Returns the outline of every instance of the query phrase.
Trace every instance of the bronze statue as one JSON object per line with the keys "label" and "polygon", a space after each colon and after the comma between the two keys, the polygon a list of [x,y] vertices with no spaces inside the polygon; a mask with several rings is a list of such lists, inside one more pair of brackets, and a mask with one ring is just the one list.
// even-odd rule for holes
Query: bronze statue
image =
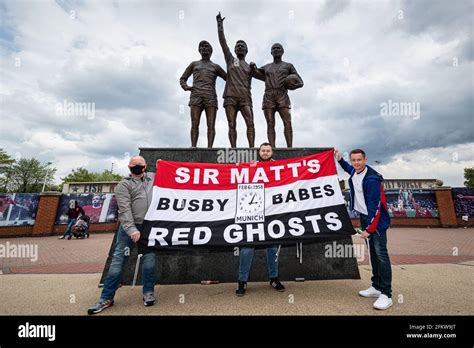
{"label": "bronze statue", "polygon": [[237,57],[233,56],[226,42],[223,26],[223,19],[220,13],[216,16],[219,40],[225,57],[227,68],[227,78],[223,96],[225,109],[229,127],[229,140],[232,148],[236,147],[237,136],[236,125],[237,112],[240,111],[246,123],[247,129],[247,136],[249,147],[254,147],[255,133],[254,120],[252,107],[251,86],[251,80],[253,75],[253,71],[250,66],[245,60],[248,49],[244,40],[237,40],[234,51]]}
{"label": "bronze statue", "polygon": [[282,61],[282,56],[284,52],[283,46],[278,43],[274,43],[271,49],[271,53],[273,57],[273,62],[265,65],[258,69],[254,63],[250,64],[253,72],[253,76],[265,82],[265,89],[262,106],[267,123],[267,134],[269,143],[275,148],[275,113],[278,111],[284,123],[284,134],[288,148],[292,147],[293,134],[291,120],[291,112],[290,114],[291,105],[288,93],[288,89],[295,89],[303,87],[303,81],[292,64]]}
{"label": "bronze statue", "polygon": [[[199,125],[202,112],[205,110],[207,121],[207,126],[208,148],[212,148],[215,136],[215,125],[218,106],[216,90],[216,80],[218,76],[225,80],[227,76],[226,72],[217,64],[213,63],[210,59],[213,50],[209,42],[205,41],[200,41],[198,48],[201,55],[201,60],[192,62],[186,69],[180,79],[180,85],[186,91],[191,91],[190,100],[188,105],[190,106],[192,124],[191,129],[191,141],[192,147],[196,147],[199,135]],[[193,77],[193,87],[188,86],[186,82],[192,73]]]}

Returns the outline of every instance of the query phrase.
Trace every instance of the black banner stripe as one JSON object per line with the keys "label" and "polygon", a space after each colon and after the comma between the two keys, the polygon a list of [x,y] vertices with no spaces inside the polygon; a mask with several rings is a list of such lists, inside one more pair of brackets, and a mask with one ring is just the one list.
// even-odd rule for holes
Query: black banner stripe
{"label": "black banner stripe", "polygon": [[[140,242],[143,246],[148,246],[149,235],[153,228],[163,228],[168,230],[167,235],[162,238],[169,244],[163,247],[157,240],[154,249],[173,249],[204,248],[245,246],[260,247],[271,245],[284,245],[317,241],[322,238],[335,237],[347,237],[355,233],[346,209],[345,204],[340,205],[295,212],[291,214],[285,213],[265,217],[265,223],[240,223],[242,237],[239,242],[229,242],[230,237],[235,238],[239,236],[240,232],[229,233],[229,238],[224,239],[224,232],[227,227],[235,224],[234,219],[229,219],[217,221],[188,222],[176,221],[145,221]],[[198,227],[205,227],[211,229],[212,235],[207,243],[202,245],[195,245],[191,243]],[[173,245],[172,236],[176,229],[189,229],[189,233],[184,233],[180,240],[188,240],[188,245]],[[247,227],[255,229],[263,224],[263,234],[264,240],[259,240],[257,234],[253,234],[253,241],[249,243],[248,236],[251,231],[247,231]],[[280,238],[274,238],[269,231],[269,224],[274,225],[273,232],[280,235],[282,225],[285,231]],[[311,219],[315,222],[320,231],[316,233]],[[336,230],[333,229],[340,224],[340,228]],[[291,228],[295,233],[290,233]],[[301,229],[305,230],[301,234]]]}

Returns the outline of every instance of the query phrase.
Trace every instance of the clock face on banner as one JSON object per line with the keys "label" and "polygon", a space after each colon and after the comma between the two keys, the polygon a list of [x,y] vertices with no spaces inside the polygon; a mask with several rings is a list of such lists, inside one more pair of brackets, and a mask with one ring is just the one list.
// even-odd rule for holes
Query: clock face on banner
{"label": "clock face on banner", "polygon": [[264,222],[265,218],[265,195],[264,184],[239,184],[237,188],[237,199],[236,210],[235,223],[255,223]]}

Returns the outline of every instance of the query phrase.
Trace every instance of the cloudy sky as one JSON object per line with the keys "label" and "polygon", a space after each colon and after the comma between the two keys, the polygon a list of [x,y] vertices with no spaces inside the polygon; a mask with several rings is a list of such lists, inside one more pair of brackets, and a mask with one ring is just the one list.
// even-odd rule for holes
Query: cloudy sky
{"label": "cloudy sky", "polygon": [[[138,147],[188,147],[190,123],[188,108],[189,93],[180,88],[178,80],[189,63],[200,58],[197,48],[199,40],[207,40],[214,46],[213,61],[225,67],[223,55],[218,42],[215,15],[222,11],[229,47],[239,39],[245,40],[249,48],[247,60],[262,65],[271,61],[270,48],[274,42],[281,42],[285,49],[284,60],[293,63],[306,84],[302,89],[289,92],[293,107],[294,147],[338,147],[343,152],[355,147],[365,148],[370,162],[387,178],[440,178],[448,185],[459,186],[463,184],[463,168],[474,165],[473,4],[472,0],[358,1],[271,2],[267,1],[44,1],[4,1],[0,2],[1,108],[1,131],[0,148],[17,157],[35,157],[43,161],[51,161],[58,169],[58,179],[80,165],[95,171],[110,169],[113,162],[115,171],[125,175],[128,156],[138,153]],[[252,89],[256,127],[256,144],[266,139],[266,126],[260,105],[263,94],[263,83],[254,79]],[[216,86],[220,104],[217,119],[216,147],[228,147],[227,126],[221,98],[224,85],[220,80]],[[91,103],[95,109],[94,115],[60,113],[60,106],[68,103]],[[246,146],[244,121],[238,116],[238,146]],[[284,146],[283,127],[280,118],[277,123],[277,145]],[[199,146],[206,146],[205,123],[202,119]],[[407,112],[397,113],[396,107],[402,105],[414,106]]]}

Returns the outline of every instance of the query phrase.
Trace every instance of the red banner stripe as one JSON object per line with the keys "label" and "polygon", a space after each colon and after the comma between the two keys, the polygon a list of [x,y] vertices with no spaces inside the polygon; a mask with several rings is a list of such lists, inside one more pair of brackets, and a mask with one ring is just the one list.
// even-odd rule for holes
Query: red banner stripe
{"label": "red banner stripe", "polygon": [[321,153],[303,157],[265,162],[257,162],[234,164],[222,164],[187,162],[157,161],[156,173],[154,185],[165,188],[193,190],[224,190],[235,189],[238,183],[264,183],[266,188],[290,184],[302,180],[310,180],[326,176],[337,175],[334,159],[334,150],[329,150]]}

